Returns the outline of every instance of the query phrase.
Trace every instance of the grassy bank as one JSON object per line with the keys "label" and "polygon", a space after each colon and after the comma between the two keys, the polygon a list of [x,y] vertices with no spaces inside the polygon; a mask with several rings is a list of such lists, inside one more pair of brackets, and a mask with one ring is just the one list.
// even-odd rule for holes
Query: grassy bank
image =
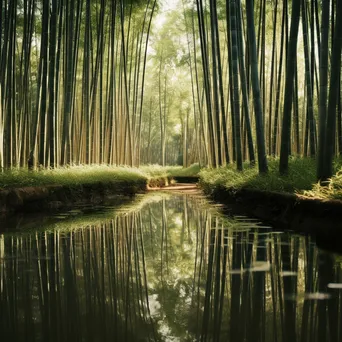
{"label": "grassy bank", "polygon": [[187,168],[179,166],[172,166],[146,165],[139,168],[117,167],[102,165],[61,167],[54,169],[44,169],[36,171],[29,171],[25,169],[13,169],[0,173],[0,189],[17,188],[31,186],[36,187],[54,185],[73,187],[81,185],[101,183],[121,184],[125,183],[133,185],[144,183],[151,186],[160,186],[167,185],[176,177],[187,177],[200,176],[200,184],[208,194],[219,186],[229,189],[240,189],[245,188],[280,192],[295,193],[325,199],[342,199],[342,159],[335,160],[335,174],[332,178],[328,187],[321,187],[316,181],[316,163],[314,159],[306,158],[291,158],[289,166],[290,173],[286,176],[280,176],[278,171],[279,165],[279,159],[269,159],[269,173],[265,175],[259,175],[257,166],[253,167],[245,163],[243,172],[236,171],[235,164],[216,169],[209,169],[205,168],[201,170],[198,164],[194,164]]}
{"label": "grassy bank", "polygon": [[54,210],[71,207],[75,205],[84,205],[102,203],[107,199],[117,195],[130,196],[143,192],[150,186],[161,186],[169,184],[173,175],[182,174],[188,171],[175,167],[162,168],[158,166],[146,166],[142,168],[116,167],[101,165],[94,165],[90,166],[72,166],[53,169],[42,169],[35,171],[30,171],[23,169],[13,169],[0,173],[0,216],[6,216],[16,212],[35,212],[53,209]]}
{"label": "grassy bank", "polygon": [[120,183],[141,184],[141,182],[154,185],[163,185],[169,182],[172,177],[192,175],[199,172],[199,166],[196,164],[188,168],[184,168],[176,166],[172,167],[163,167],[156,165],[141,166],[141,168],[117,167],[103,165],[81,166],[74,166],[62,167],[54,169],[43,169],[36,171],[29,171],[26,169],[14,169],[5,171],[0,174],[0,189],[7,189],[31,186],[35,187],[55,185],[72,187],[80,185],[102,183]]}
{"label": "grassy bank", "polygon": [[52,185],[69,186],[71,187],[86,184],[103,183],[128,182],[133,184],[145,181],[147,182],[147,175],[138,169],[123,167],[113,167],[102,165],[93,165],[91,166],[78,166],[62,167],[54,169],[44,169],[36,171],[30,171],[23,169],[14,169],[3,172],[0,176],[0,188],[14,188],[30,186],[47,186]]}
{"label": "grassy bank", "polygon": [[203,169],[200,173],[200,183],[206,192],[210,193],[218,187],[223,187],[229,189],[253,189],[279,192],[296,193],[312,197],[324,199],[342,199],[342,159],[336,160],[334,165],[336,174],[332,178],[328,187],[321,187],[316,181],[316,160],[308,158],[291,158],[289,164],[289,174],[286,176],[281,176],[278,171],[279,167],[279,159],[269,159],[269,173],[266,175],[258,175],[258,167],[251,167],[246,163],[244,166],[244,172],[237,172],[234,165],[215,169]]}

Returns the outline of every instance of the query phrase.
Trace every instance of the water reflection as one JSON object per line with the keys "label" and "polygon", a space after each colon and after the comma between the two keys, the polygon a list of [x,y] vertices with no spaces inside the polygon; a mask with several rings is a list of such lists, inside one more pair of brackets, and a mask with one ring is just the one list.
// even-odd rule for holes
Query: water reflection
{"label": "water reflection", "polygon": [[113,214],[109,211],[73,221],[65,218],[32,232],[0,235],[0,325],[2,341],[253,341],[342,341],[341,321],[342,259],[317,249],[309,237],[276,233],[252,220],[239,217],[235,219],[223,217],[203,199],[179,195],[159,196],[140,206],[132,205]]}

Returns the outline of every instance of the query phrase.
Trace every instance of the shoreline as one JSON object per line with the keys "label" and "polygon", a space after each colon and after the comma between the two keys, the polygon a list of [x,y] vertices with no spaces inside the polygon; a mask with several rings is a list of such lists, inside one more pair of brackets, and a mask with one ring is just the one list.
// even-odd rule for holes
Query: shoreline
{"label": "shoreline", "polygon": [[143,193],[154,190],[167,189],[172,180],[181,183],[190,183],[193,185],[198,181],[198,177],[191,177],[176,176],[172,177],[156,177],[149,180],[143,179],[133,182],[123,180],[112,182],[101,182],[87,183],[70,186],[71,185],[52,185],[34,186],[16,187],[5,189],[0,189],[0,217],[5,217],[13,215],[17,213],[51,211],[56,211],[65,209],[74,206],[86,204],[99,204],[111,198],[128,197],[132,197],[139,193]]}
{"label": "shoreline", "polygon": [[0,217],[7,217],[15,214],[19,212],[29,212],[56,211],[75,206],[85,204],[97,204],[102,203],[107,199],[121,197],[132,197],[137,194],[145,192],[147,185],[145,180],[132,183],[125,181],[108,182],[108,183],[99,182],[88,184],[84,184],[72,186],[54,185],[48,186],[24,187],[0,190]]}
{"label": "shoreline", "polygon": [[226,205],[225,212],[237,213],[251,216],[271,225],[277,229],[307,234],[314,235],[322,245],[326,244],[330,247],[335,247],[340,250],[342,249],[340,242],[342,235],[342,201],[338,200],[325,200],[307,197],[300,195],[244,188],[240,189],[217,187],[212,192],[203,191],[209,198],[218,203]]}
{"label": "shoreline", "polygon": [[339,240],[342,236],[342,200],[326,200],[311,198],[300,195],[282,192],[276,192],[244,188],[238,189],[230,188],[230,189],[218,186],[213,189],[194,184],[198,178],[192,177],[190,182],[181,182],[186,179],[174,177],[179,184],[168,186],[168,181],[163,181],[156,179],[151,179],[149,183],[144,180],[138,182],[120,181],[109,183],[100,182],[71,186],[62,186],[55,185],[51,186],[25,187],[0,190],[0,217],[6,218],[19,213],[55,212],[81,205],[94,205],[101,204],[108,200],[132,197],[140,193],[162,190],[167,191],[176,191],[196,193],[200,190],[211,200],[217,203],[225,205],[224,211],[227,213],[248,215],[256,218],[278,229],[314,235],[323,243],[326,241],[330,247],[332,242],[339,246]]}

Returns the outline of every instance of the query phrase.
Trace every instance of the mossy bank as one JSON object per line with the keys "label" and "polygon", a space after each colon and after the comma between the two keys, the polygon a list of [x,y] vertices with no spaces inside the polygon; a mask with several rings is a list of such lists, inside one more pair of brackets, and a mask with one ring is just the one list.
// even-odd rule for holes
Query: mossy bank
{"label": "mossy bank", "polygon": [[51,210],[56,210],[84,204],[95,204],[102,203],[114,196],[133,196],[138,193],[146,191],[147,181],[143,179],[133,183],[125,181],[115,182],[108,182],[104,183],[100,182],[76,185],[72,186],[58,185],[27,187],[0,190],[0,215],[4,216],[18,212],[35,212]]}
{"label": "mossy bank", "polygon": [[199,166],[195,165],[184,169],[180,167],[161,167],[157,165],[150,165],[139,168],[119,167],[101,165],[81,166],[71,166],[53,169],[43,169],[35,171],[30,171],[22,169],[15,169],[0,173],[0,216],[6,216],[18,212],[38,212],[50,210],[56,210],[84,204],[96,204],[101,203],[114,197],[133,196],[138,193],[146,192],[149,187],[160,187],[168,185],[175,178],[192,176],[199,172]]}
{"label": "mossy bank", "polygon": [[257,169],[249,168],[243,173],[237,172],[231,167],[216,169],[207,169],[200,172],[200,185],[206,195],[216,202],[222,203],[231,212],[255,217],[274,226],[276,229],[291,230],[301,233],[308,233],[316,235],[321,243],[327,241],[329,245],[339,242],[342,237],[342,200],[341,172],[340,165],[336,163],[336,174],[330,181],[328,187],[323,187],[315,182],[314,160],[306,159],[292,159],[290,166],[290,173],[286,176],[280,176],[277,170],[277,161],[271,161],[269,175],[258,175]]}

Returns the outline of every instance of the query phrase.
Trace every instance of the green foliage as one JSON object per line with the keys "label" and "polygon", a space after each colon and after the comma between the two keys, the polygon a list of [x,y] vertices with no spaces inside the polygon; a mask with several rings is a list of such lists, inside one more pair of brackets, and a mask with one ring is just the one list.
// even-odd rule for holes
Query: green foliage
{"label": "green foliage", "polygon": [[[248,188],[269,191],[273,191],[293,193],[302,193],[306,195],[323,197],[328,198],[342,198],[342,169],[333,177],[328,188],[334,189],[334,191],[323,188],[316,184],[316,160],[308,158],[291,158],[289,162],[289,174],[285,176],[281,176],[278,171],[279,159],[269,159],[269,174],[265,175],[259,175],[256,167],[249,167],[246,163],[244,172],[239,172],[235,170],[233,165],[216,169],[203,169],[200,173],[200,183],[208,192],[212,191],[217,187],[222,187],[234,189]],[[335,164],[336,170],[341,166],[341,160],[337,160]]]}
{"label": "green foliage", "polygon": [[141,166],[140,169],[145,175],[147,175],[149,182],[153,179],[153,180],[164,179],[168,179],[169,173],[168,175],[168,171],[166,167],[163,167],[157,164],[152,164],[154,165],[149,165]]}
{"label": "green foliage", "polygon": [[1,174],[0,181],[0,188],[8,188],[30,186],[61,185],[68,186],[73,186],[83,184],[91,184],[100,182],[107,183],[111,182],[112,183],[125,181],[135,183],[143,181],[147,181],[147,176],[140,170],[136,168],[122,167],[115,167],[104,165],[96,165],[86,166],[82,165],[80,166],[71,166],[52,169],[44,169],[36,171],[29,171],[25,169],[16,169],[5,171]]}
{"label": "green foliage", "polygon": [[140,169],[142,171],[150,177],[150,178],[155,177],[161,177],[192,176],[196,176],[200,172],[200,168],[199,164],[195,163],[188,167],[189,168],[184,168],[180,166],[169,166],[163,167],[157,164],[141,166]]}
{"label": "green foliage", "polygon": [[187,168],[176,166],[145,165],[139,168],[133,168],[121,166],[117,167],[102,165],[60,167],[55,169],[43,169],[36,171],[29,171],[25,169],[16,169],[4,171],[0,177],[0,189],[30,186],[44,186],[51,185],[74,186],[84,184],[127,182],[132,184],[143,182],[162,185],[168,184],[169,180],[177,176],[185,177],[200,176],[200,184],[208,193],[219,187],[234,189],[248,188],[269,191],[296,193],[311,197],[323,199],[337,199],[342,200],[342,158],[336,159],[334,165],[336,173],[329,181],[328,186],[322,186],[316,182],[316,160],[308,158],[290,158],[290,173],[286,176],[281,176],[278,171],[279,159],[269,159],[269,175],[259,175],[257,167],[252,167],[246,162],[244,166],[244,172],[237,172],[233,164],[216,169],[200,169],[199,163],[193,164]]}
{"label": "green foliage", "polygon": [[86,166],[86,165],[62,167],[54,169],[42,169],[35,171],[30,171],[26,169],[17,169],[7,170],[0,174],[0,188],[10,188],[32,186],[61,185],[68,186],[74,186],[83,184],[87,184],[124,182],[135,183],[148,182],[152,180],[167,179],[176,176],[192,176],[197,175],[200,169],[198,164],[192,164],[189,168],[175,167],[163,167],[159,165],[152,165],[142,166],[141,169],[121,166],[116,167],[105,165],[96,165]]}
{"label": "green foliage", "polygon": [[198,163],[195,163],[186,168],[184,168],[180,166],[169,167],[168,169],[168,173],[173,177],[178,177],[176,176],[183,177],[189,177],[198,176],[198,175],[200,171],[200,167]]}
{"label": "green foliage", "polygon": [[171,182],[174,177],[189,177],[198,176],[200,169],[199,164],[194,164],[187,168],[184,168],[180,166],[169,166],[163,167],[159,165],[155,164],[153,165],[149,165],[141,166],[140,169],[147,176],[148,180],[148,184],[152,186],[162,186],[167,185]]}
{"label": "green foliage", "polygon": [[313,197],[323,199],[335,199],[342,200],[342,168],[340,168],[338,172],[330,179],[328,184],[327,186],[323,186],[319,183],[314,184],[312,190],[303,192],[305,196]]}

